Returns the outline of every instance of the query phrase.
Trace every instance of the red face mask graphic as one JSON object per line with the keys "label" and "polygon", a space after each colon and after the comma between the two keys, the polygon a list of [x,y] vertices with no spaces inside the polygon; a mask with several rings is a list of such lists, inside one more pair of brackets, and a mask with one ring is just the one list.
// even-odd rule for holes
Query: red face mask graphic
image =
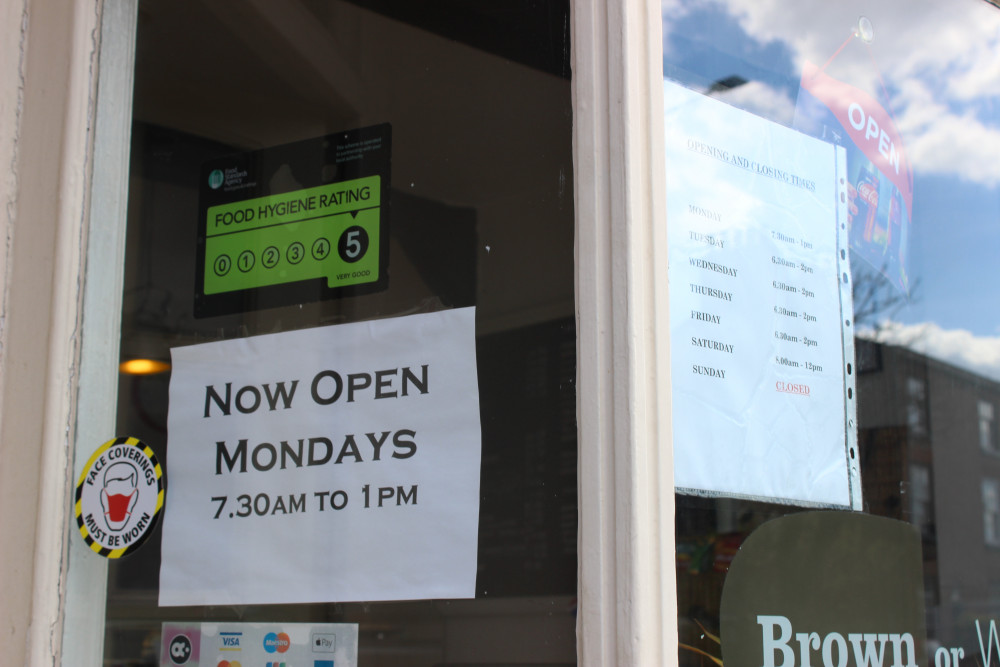
{"label": "red face mask graphic", "polygon": [[111,531],[118,531],[125,527],[138,500],[137,475],[136,471],[130,463],[120,462],[108,467],[105,473],[104,482],[104,487],[101,491],[100,498],[106,524]]}

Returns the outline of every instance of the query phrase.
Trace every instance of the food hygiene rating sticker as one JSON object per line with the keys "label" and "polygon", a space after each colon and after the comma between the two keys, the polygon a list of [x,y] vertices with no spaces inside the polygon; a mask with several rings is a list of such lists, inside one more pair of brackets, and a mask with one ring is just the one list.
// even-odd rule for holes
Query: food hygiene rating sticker
{"label": "food hygiene rating sticker", "polygon": [[137,438],[127,437],[108,441],[93,454],[86,464],[77,483],[74,510],[80,532],[90,548],[97,554],[110,558],[117,558],[130,554],[140,546],[155,524],[163,504],[164,494],[163,470],[151,448]]}

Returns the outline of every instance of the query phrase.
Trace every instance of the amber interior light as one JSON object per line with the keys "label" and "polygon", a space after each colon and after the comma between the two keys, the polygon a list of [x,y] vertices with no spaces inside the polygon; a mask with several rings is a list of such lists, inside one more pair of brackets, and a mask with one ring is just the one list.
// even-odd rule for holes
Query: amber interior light
{"label": "amber interior light", "polygon": [[170,364],[165,362],[149,359],[132,359],[120,363],[120,373],[134,375],[144,375],[155,374],[165,372],[170,369]]}

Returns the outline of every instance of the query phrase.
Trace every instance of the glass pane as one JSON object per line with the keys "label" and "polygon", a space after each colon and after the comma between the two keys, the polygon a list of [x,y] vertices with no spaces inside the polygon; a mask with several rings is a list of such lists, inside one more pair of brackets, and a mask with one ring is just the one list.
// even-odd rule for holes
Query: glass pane
{"label": "glass pane", "polygon": [[[170,363],[170,348],[474,306],[482,448],[475,599],[386,602],[331,600],[327,603],[158,607],[162,519],[141,550],[110,565],[105,660],[107,665],[159,665],[162,621],[358,623],[360,665],[575,664],[576,516],[575,334],[573,280],[573,191],[567,3],[417,2],[413,3],[324,1],[223,3],[200,0],[142,0],[139,11],[121,360],[144,358]],[[216,159],[301,142],[311,145],[330,135],[383,124],[391,125],[387,285],[371,290],[297,293],[291,302],[275,304],[253,290],[230,312],[195,313],[202,169]],[[171,483],[171,453],[167,446],[169,372],[140,375],[120,374],[118,425],[121,434],[139,437],[156,451]],[[275,173],[271,185],[284,178],[303,184],[295,170]],[[390,580],[406,570],[406,554],[399,554],[397,570],[386,575]],[[330,577],[351,576],[330,559]]]}
{"label": "glass pane", "polygon": [[[851,372],[856,373],[858,451],[864,512],[909,522],[919,530],[922,549],[929,661],[939,647],[962,648],[963,664],[988,663],[986,624],[1000,613],[1000,557],[997,519],[999,466],[994,408],[1000,395],[999,265],[995,260],[1000,250],[1000,173],[994,156],[1000,143],[1000,91],[995,74],[1000,33],[1000,10],[981,0],[935,3],[849,1],[824,3],[662,0],[664,79],[851,151],[850,127],[803,122],[816,95],[809,78],[823,73],[843,93],[829,96],[843,108],[844,118],[892,166],[904,152],[912,167],[912,183],[899,185],[883,172],[866,168],[847,173],[853,199],[850,256],[853,292],[854,356]],[[705,634],[719,631],[721,597],[731,559],[750,534],[768,520],[807,509],[799,505],[677,495],[677,572],[681,665],[711,664],[696,648],[718,656],[718,648]],[[873,100],[896,133],[872,125],[873,113],[862,119],[860,100]],[[982,648],[973,622],[983,622]],[[668,158],[667,171],[681,169]],[[937,667],[949,666],[950,652]]]}

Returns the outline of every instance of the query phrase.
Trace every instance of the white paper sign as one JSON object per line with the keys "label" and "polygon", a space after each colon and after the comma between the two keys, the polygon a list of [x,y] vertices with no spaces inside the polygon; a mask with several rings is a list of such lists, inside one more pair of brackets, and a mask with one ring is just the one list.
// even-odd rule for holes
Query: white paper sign
{"label": "white paper sign", "polygon": [[473,597],[476,580],[481,440],[473,308],[260,336],[172,349],[167,459],[168,488],[163,530],[160,605],[214,605]]}
{"label": "white paper sign", "polygon": [[665,81],[667,188],[675,484],[681,492],[719,494],[806,504],[850,506],[852,497],[848,458],[845,397],[845,345],[841,312],[851,313],[850,293],[840,286],[848,262],[838,259],[840,237],[846,239],[846,207],[838,205],[838,178],[843,175],[844,157],[835,147]]}

